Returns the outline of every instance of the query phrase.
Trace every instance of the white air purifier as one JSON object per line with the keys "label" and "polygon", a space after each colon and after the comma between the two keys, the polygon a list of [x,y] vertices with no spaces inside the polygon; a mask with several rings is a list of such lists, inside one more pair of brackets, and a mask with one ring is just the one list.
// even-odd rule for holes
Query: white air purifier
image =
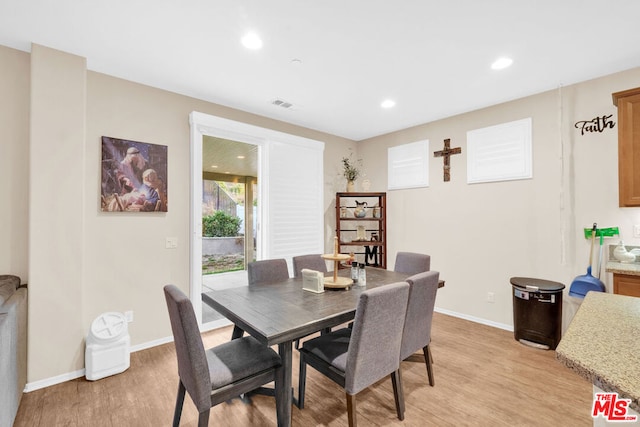
{"label": "white air purifier", "polygon": [[130,337],[128,333],[128,324],[124,314],[117,312],[108,312],[100,315],[92,322],[90,330],[86,340],[85,361],[85,373],[86,379],[92,381],[123,372],[130,367]]}

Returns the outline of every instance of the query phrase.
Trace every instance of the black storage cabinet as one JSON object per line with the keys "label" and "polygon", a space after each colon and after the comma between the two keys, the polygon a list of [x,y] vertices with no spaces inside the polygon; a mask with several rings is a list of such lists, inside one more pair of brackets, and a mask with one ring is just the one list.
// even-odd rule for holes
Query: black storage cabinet
{"label": "black storage cabinet", "polygon": [[518,277],[512,277],[510,281],[513,288],[513,302],[514,338],[521,343],[555,350],[561,338],[563,290],[566,286],[561,283],[534,278]]}

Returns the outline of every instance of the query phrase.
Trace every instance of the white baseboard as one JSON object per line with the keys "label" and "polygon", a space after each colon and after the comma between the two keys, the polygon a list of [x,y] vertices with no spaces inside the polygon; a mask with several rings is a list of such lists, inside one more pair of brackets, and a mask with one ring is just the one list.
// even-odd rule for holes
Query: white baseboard
{"label": "white baseboard", "polygon": [[201,332],[205,332],[224,327],[234,324],[226,318],[222,318],[205,324],[202,324],[200,328]]}
{"label": "white baseboard", "polygon": [[135,352],[146,349],[165,344],[171,342],[173,342],[173,336],[170,336],[136,345],[130,347],[130,352]]}
{"label": "white baseboard", "polygon": [[41,380],[33,382],[27,383],[24,390],[25,393],[37,390],[43,388],[51,386],[85,376],[85,368],[80,370],[76,371]]}
{"label": "white baseboard", "polygon": [[452,311],[435,307],[434,310],[436,312],[467,320],[478,323],[513,332],[514,328],[513,325],[510,325],[492,321],[465,314]]}

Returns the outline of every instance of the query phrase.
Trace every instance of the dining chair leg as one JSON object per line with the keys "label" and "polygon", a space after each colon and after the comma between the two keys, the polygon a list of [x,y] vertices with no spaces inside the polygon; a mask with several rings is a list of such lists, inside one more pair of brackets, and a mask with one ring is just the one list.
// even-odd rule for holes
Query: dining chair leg
{"label": "dining chair leg", "polygon": [[391,373],[391,378],[392,382],[397,415],[399,420],[404,420],[405,405],[403,389],[401,374],[399,369]]}
{"label": "dining chair leg", "polygon": [[207,427],[209,423],[209,421],[210,409],[206,410],[206,411],[199,413],[198,423],[198,427]]}
{"label": "dining chair leg", "polygon": [[305,356],[301,351],[300,356],[299,378],[298,393],[298,408],[303,410],[304,406],[305,393],[306,381],[306,367]]}
{"label": "dining chair leg", "polygon": [[349,427],[355,427],[357,426],[356,415],[356,395],[351,395],[348,393],[346,393],[347,404],[348,422]]}
{"label": "dining chair leg", "polygon": [[281,366],[275,369],[275,380],[274,382],[276,407],[277,421],[277,425],[280,426],[288,425],[282,415],[282,411],[277,409],[286,404],[283,398],[284,394],[283,392],[284,380],[285,380],[284,375],[285,375],[284,368]]}
{"label": "dining chair leg", "polygon": [[429,383],[432,388],[435,384],[435,383],[432,364],[433,362],[429,344],[423,348],[423,350],[424,356],[428,375]]}
{"label": "dining chair leg", "polygon": [[185,395],[186,390],[184,385],[180,379],[179,384],[174,413],[173,423],[173,427],[177,427],[179,426]]}

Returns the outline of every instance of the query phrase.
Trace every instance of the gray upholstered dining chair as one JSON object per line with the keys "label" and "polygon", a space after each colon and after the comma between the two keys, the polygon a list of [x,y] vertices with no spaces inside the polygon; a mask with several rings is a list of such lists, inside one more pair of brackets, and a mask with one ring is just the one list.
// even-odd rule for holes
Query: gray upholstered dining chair
{"label": "gray upholstered dining chair", "polygon": [[396,406],[397,415],[400,420],[404,420],[404,400],[400,372],[400,353],[405,316],[408,302],[409,283],[401,282],[375,288],[362,292],[358,301],[353,328],[344,328],[318,337],[305,342],[300,350],[300,364],[298,401],[300,409],[304,408],[305,396],[306,368],[308,364],[344,388],[346,394],[349,426],[356,426],[356,394],[388,375],[391,376]]}
{"label": "gray upholstered dining chair", "polygon": [[434,380],[430,347],[431,335],[431,328],[436,296],[438,288],[439,272],[435,271],[429,271],[416,274],[406,279],[410,286],[408,306],[405,321],[401,350],[401,360],[405,360],[422,348],[429,381],[431,387],[435,384]]}
{"label": "gray upholstered dining chair", "polygon": [[304,269],[309,269],[325,273],[328,271],[325,260],[321,256],[320,254],[311,254],[309,255],[304,255],[296,256],[292,258],[294,274],[294,277],[301,277],[301,271]]}
{"label": "gray upholstered dining chair", "polygon": [[[281,386],[284,376],[279,355],[273,350],[251,337],[245,337],[221,344],[205,351],[192,305],[187,296],[174,285],[168,285],[163,287],[175,343],[178,364],[179,384],[173,422],[174,427],[179,425],[186,391],[188,392],[199,413],[198,426],[207,426],[211,407],[270,382],[275,381],[276,390]],[[282,404],[277,397],[280,393],[276,392],[276,405]]]}
{"label": "gray upholstered dining chair", "polygon": [[396,256],[394,271],[413,275],[430,270],[430,257],[429,255],[410,252],[398,252]]}
{"label": "gray upholstered dining chair", "polygon": [[289,277],[289,271],[285,259],[269,259],[267,260],[263,260],[251,262],[247,264],[248,274],[248,282],[249,286],[267,284],[287,280]]}
{"label": "gray upholstered dining chair", "polygon": [[[282,281],[289,279],[289,273],[286,261],[285,259],[269,259],[250,262],[247,266],[248,282],[248,286],[259,286]],[[244,332],[239,326],[235,325],[232,334],[232,340],[243,336]]]}

